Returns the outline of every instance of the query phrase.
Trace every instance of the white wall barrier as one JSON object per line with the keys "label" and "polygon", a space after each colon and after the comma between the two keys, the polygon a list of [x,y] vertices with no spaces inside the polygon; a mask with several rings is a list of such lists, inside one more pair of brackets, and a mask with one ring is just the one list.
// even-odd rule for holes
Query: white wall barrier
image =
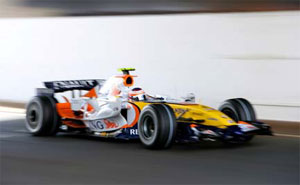
{"label": "white wall barrier", "polygon": [[78,79],[106,78],[115,73],[118,67],[137,67],[137,85],[141,84],[147,92],[165,94],[177,97],[183,96],[187,93],[194,92],[199,100],[203,103],[215,107],[223,100],[234,97],[245,97],[255,104],[260,119],[291,120],[300,121],[300,15],[298,11],[289,12],[241,13],[211,14],[169,15],[93,17],[38,18],[10,19],[0,19],[0,78],[1,84],[0,99],[20,101],[27,101],[34,93],[34,87],[41,87],[42,81],[51,80]]}

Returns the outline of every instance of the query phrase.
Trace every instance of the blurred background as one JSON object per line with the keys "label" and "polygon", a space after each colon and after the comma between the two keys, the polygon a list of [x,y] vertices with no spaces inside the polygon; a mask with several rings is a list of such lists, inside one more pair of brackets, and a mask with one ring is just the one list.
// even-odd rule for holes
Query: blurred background
{"label": "blurred background", "polygon": [[42,81],[77,79],[106,78],[116,73],[116,69],[120,67],[135,67],[138,76],[137,85],[143,87],[147,92],[180,97],[191,92],[195,93],[198,101],[216,108],[225,99],[235,97],[244,97],[248,99],[255,105],[259,118],[266,119],[296,121],[300,121],[300,35],[300,27],[299,0],[122,0],[0,0],[0,75],[2,89],[0,93],[0,100],[26,103],[34,93],[34,88],[42,86]]}
{"label": "blurred background", "polygon": [[[300,118],[300,21],[299,0],[0,0],[0,184],[147,184],[299,184]],[[133,67],[137,70],[131,74],[138,75],[136,86],[142,87],[147,93],[165,95],[177,98],[193,92],[198,102],[216,108],[226,99],[240,97],[248,99],[254,106],[259,120],[263,120],[272,126],[275,136],[257,136],[253,141],[242,146],[227,146],[217,142],[204,141],[198,144],[176,143],[170,150],[145,150],[139,141],[122,141],[91,137],[70,133],[60,133],[55,137],[30,137],[24,125],[25,105],[35,93],[35,88],[43,87],[43,81],[107,78],[118,73],[117,69],[122,67]]]}
{"label": "blurred background", "polygon": [[0,15],[3,17],[21,17],[44,16],[74,16],[97,15],[108,15],[153,14],[189,13],[206,13],[210,12],[214,13],[221,12],[238,12],[269,11],[299,10],[299,0],[0,0],[1,8]]}

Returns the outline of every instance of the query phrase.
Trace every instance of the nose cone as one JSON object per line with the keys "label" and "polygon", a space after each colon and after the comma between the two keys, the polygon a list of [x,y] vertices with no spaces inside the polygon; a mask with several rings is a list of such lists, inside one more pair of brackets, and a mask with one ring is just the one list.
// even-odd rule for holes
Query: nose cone
{"label": "nose cone", "polygon": [[225,128],[229,126],[236,125],[237,123],[229,117],[223,113],[210,107],[202,105],[197,105],[193,106],[190,106],[188,111],[184,117],[187,118],[189,117],[195,120],[204,120],[203,124],[202,122],[201,124],[211,126],[215,126],[219,128]]}

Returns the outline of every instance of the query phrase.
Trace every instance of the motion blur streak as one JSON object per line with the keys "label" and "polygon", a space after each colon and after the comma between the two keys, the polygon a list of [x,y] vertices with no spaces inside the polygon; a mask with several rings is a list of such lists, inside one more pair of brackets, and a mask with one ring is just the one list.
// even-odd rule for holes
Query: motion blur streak
{"label": "motion blur streak", "polygon": [[299,10],[299,0],[218,0],[191,0],[187,1],[183,0],[138,0],[91,0],[14,0],[0,0],[0,17],[11,17],[54,16],[103,15],[117,15],[140,14],[155,14],[178,13],[214,12],[231,12],[254,11],[266,11],[289,10]]}

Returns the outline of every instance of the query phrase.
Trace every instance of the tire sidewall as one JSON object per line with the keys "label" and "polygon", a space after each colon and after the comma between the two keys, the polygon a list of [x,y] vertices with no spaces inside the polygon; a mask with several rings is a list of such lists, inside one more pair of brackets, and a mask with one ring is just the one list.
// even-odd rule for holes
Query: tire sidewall
{"label": "tire sidewall", "polygon": [[169,133],[165,133],[167,138],[166,142],[164,146],[164,148],[169,148],[172,144],[175,138],[177,126],[176,121],[175,115],[172,108],[165,104],[161,104],[164,109],[166,110],[167,114],[167,116],[168,122],[164,124],[167,128],[168,132]]}
{"label": "tire sidewall", "polygon": [[[219,108],[219,110],[225,114],[230,117],[237,122],[242,121],[247,121],[245,122],[251,121],[255,121],[256,119],[255,111],[254,111],[253,107],[249,101],[245,99],[241,98],[237,98],[233,99],[230,99],[225,101]],[[248,142],[253,139],[254,136],[253,135],[249,135],[245,133],[245,134],[242,139],[226,140],[222,140],[224,143],[232,145],[232,144],[236,145],[237,144],[242,144]],[[229,109],[234,115],[235,119],[231,116],[225,113],[226,111],[224,110]]]}
{"label": "tire sidewall", "polygon": [[219,110],[225,114],[223,111],[226,109],[228,109],[234,114],[235,118],[233,118],[226,114],[228,116],[232,119],[237,122],[241,119],[240,116],[237,111],[235,107],[230,103],[226,101],[220,106]]}
{"label": "tire sidewall", "polygon": [[[141,115],[138,122],[138,131],[141,141],[148,146],[154,145],[155,144],[158,137],[158,129],[157,129],[159,125],[158,126],[159,119],[157,115],[157,111],[151,106],[146,106],[142,111],[140,115]],[[145,134],[143,128],[145,125],[145,120],[147,116],[151,117],[153,121],[154,127],[154,132],[151,138],[147,139],[147,137],[145,137]]]}
{"label": "tire sidewall", "polygon": [[[145,107],[142,111],[140,115],[139,123],[138,124],[138,130],[140,139],[144,145],[148,148],[154,149],[158,149],[169,148],[172,144],[175,138],[176,128],[176,120],[175,115],[172,109],[168,105],[164,104],[150,104]],[[151,139],[147,139],[144,133],[144,132],[143,128],[145,123],[144,124],[145,119],[147,116],[151,116],[153,120],[155,130],[154,131],[153,136],[152,134]]]}
{"label": "tire sidewall", "polygon": [[[33,134],[39,134],[41,132],[43,125],[43,120],[44,116],[43,105],[41,103],[40,99],[38,97],[34,97],[28,104],[26,107],[26,117],[25,124],[27,129]],[[37,124],[36,128],[33,128],[30,126],[30,122],[32,121],[29,120],[33,110],[34,111],[35,111],[37,115],[36,115],[38,119],[36,120]]]}
{"label": "tire sidewall", "polygon": [[236,98],[236,101],[240,102],[240,104],[245,108],[243,109],[247,109],[247,120],[250,121],[254,121],[258,120],[256,118],[256,114],[254,109],[251,103],[247,100],[243,98]]}
{"label": "tire sidewall", "polygon": [[[59,123],[58,119],[59,119],[58,115],[56,111],[55,102],[54,98],[45,96],[36,96],[30,101],[26,107],[26,119],[25,124],[27,129],[35,136],[47,136],[54,135],[58,132]],[[29,117],[32,110],[35,110],[38,115],[37,126],[36,128],[32,128],[29,123],[30,122]]]}
{"label": "tire sidewall", "polygon": [[[219,111],[223,112],[224,113],[228,116],[230,117],[237,122],[240,121],[256,121],[256,117],[254,109],[250,102],[248,100],[241,98],[236,98],[232,99],[229,99],[222,103],[220,107],[219,106]],[[234,116],[236,119],[233,118],[229,115],[225,113],[224,109],[229,109],[234,115]]]}

